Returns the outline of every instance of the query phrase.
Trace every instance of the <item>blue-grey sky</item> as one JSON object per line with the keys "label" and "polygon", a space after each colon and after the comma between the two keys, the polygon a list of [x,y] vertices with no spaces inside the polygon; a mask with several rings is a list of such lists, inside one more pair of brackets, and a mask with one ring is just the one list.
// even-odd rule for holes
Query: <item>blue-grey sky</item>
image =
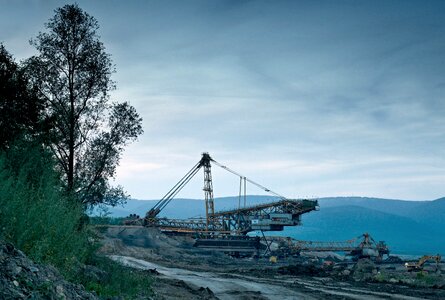
{"label": "blue-grey sky", "polygon": [[[116,65],[117,90],[112,93],[113,100],[130,100],[144,119],[144,135],[124,152],[116,179],[136,199],[155,199],[161,197],[200,159],[201,152],[208,151],[214,159],[288,197],[369,196],[405,199],[433,199],[445,196],[445,1],[82,1],[78,4],[99,21],[101,38]],[[42,1],[0,0],[0,40],[18,61],[35,53],[28,40],[44,29],[44,24],[52,15],[55,8],[71,2],[63,1]],[[238,194],[238,179],[214,167],[215,197]],[[196,180],[179,195],[185,197],[202,197],[202,174],[198,174]],[[248,193],[261,194],[255,187],[248,187]]]}

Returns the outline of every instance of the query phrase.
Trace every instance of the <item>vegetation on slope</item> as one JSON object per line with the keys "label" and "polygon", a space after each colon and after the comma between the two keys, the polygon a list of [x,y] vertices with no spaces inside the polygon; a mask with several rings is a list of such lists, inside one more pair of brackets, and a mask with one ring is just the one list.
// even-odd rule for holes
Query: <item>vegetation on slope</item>
{"label": "vegetation on slope", "polygon": [[82,207],[68,196],[62,194],[58,177],[54,171],[52,159],[48,152],[36,146],[25,146],[24,142],[19,144],[0,156],[0,221],[3,237],[14,244],[33,259],[39,262],[47,262],[57,266],[67,273],[69,273],[75,262],[84,262],[93,250],[88,241],[88,231],[81,223],[83,211]]}
{"label": "vegetation on slope", "polygon": [[[50,154],[38,145],[19,143],[6,152],[0,153],[0,238],[14,244],[36,262],[50,264],[56,267],[68,280],[83,284],[87,289],[105,297],[117,296],[132,299],[137,295],[148,295],[152,292],[150,288],[151,278],[148,274],[121,266],[105,257],[100,257],[94,254],[98,245],[91,242],[94,238],[94,234],[86,223],[86,218],[83,207],[70,196],[63,193],[58,175],[54,170],[54,163]],[[93,277],[91,270],[95,270]]]}
{"label": "vegetation on slope", "polygon": [[45,25],[48,32],[40,33],[32,43],[40,53],[18,65],[0,43],[0,238],[13,244],[36,262],[53,265],[70,281],[84,284],[86,288],[104,297],[121,297],[130,299],[149,295],[151,278],[143,272],[130,270],[94,253],[98,246],[85,210],[100,203],[114,204],[125,202],[126,196],[121,187],[112,187],[108,180],[113,177],[124,147],[142,133],[141,119],[134,108],[127,103],[110,103],[109,91],[115,88],[110,76],[114,71],[111,60],[97,34],[98,22],[75,4],[64,6],[55,10],[55,15]]}

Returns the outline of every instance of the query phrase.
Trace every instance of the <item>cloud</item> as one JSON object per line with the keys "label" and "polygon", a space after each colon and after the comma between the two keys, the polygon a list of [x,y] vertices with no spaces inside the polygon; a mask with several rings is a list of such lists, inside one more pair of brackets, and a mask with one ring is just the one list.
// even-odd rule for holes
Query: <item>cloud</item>
{"label": "cloud", "polygon": [[[113,2],[112,6],[106,1],[79,1],[79,5],[96,17],[101,25],[100,34],[117,67],[116,79],[118,86],[112,97],[118,100],[129,100],[143,116],[145,134],[125,152],[117,174],[117,181],[137,198],[158,198],[199,160],[201,152],[207,151],[219,161],[272,189],[287,195],[354,195],[417,199],[437,198],[443,195],[440,171],[444,169],[445,127],[445,73],[445,21],[441,13],[445,3],[432,1],[427,4],[412,2],[346,3],[315,3],[311,1],[285,1],[277,5],[268,1],[207,1],[185,2],[155,1]],[[38,32],[60,2],[34,1],[31,6],[0,1],[5,10],[0,11],[0,37],[17,57],[23,58],[31,53],[26,41]],[[236,194],[237,179],[217,173],[215,185],[222,195]],[[201,181],[197,179],[193,186],[184,191],[185,195],[201,196]]]}

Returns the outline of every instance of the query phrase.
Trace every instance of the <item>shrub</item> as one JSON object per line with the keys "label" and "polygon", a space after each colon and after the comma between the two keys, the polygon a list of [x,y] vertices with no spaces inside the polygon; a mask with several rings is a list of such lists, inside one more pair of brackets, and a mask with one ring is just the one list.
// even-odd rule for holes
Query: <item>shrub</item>
{"label": "shrub", "polygon": [[88,264],[100,270],[106,274],[106,276],[88,276],[82,275],[78,276],[78,282],[85,286],[87,290],[94,291],[101,297],[109,298],[117,296],[123,297],[125,299],[133,299],[140,298],[147,299],[147,297],[152,296],[151,284],[153,280],[151,275],[146,271],[126,267],[106,257],[94,255],[89,258]]}
{"label": "shrub", "polygon": [[[14,244],[31,258],[40,263],[48,263],[59,269],[66,279],[83,284],[88,290],[93,291],[103,297],[109,297],[120,296],[126,299],[133,299],[138,295],[146,296],[151,295],[151,276],[142,271],[134,270],[120,265],[107,258],[94,255],[95,245],[90,241],[94,236],[85,225],[85,209],[71,196],[64,194],[59,175],[55,170],[55,165],[51,155],[37,144],[28,144],[24,142],[20,142],[5,152],[0,153],[0,237]],[[104,279],[98,280],[87,276],[82,272],[85,263],[100,269],[103,273],[107,274]]]}
{"label": "shrub", "polygon": [[58,175],[54,170],[54,163],[50,154],[41,147],[35,144],[27,145],[23,141],[0,155],[0,234],[5,239],[13,243],[35,261],[49,263],[59,268],[65,275],[70,274],[73,268],[87,259],[93,250],[89,243],[87,229],[82,227],[81,220],[84,213],[81,206],[67,195],[63,195]]}

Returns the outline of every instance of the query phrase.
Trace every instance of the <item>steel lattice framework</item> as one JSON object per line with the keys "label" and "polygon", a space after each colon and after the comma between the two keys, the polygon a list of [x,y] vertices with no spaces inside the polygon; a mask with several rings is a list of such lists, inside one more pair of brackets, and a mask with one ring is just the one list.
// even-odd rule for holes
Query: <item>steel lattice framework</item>
{"label": "steel lattice framework", "polygon": [[[220,164],[211,158],[208,153],[203,153],[201,160],[147,213],[143,223],[147,226],[155,226],[159,227],[165,231],[180,232],[187,232],[225,234],[245,234],[251,231],[257,230],[268,231],[282,231],[284,226],[295,226],[301,224],[301,215],[310,211],[318,209],[318,204],[317,200],[302,199],[288,199],[255,182]],[[181,220],[156,217],[161,211],[179,192],[193,177],[202,167],[204,170],[204,185],[206,218],[200,218]],[[240,184],[239,207],[235,209],[215,212],[211,168],[211,162],[217,165],[240,178]],[[279,198],[279,200],[268,203],[246,207],[246,182],[253,184],[267,192]],[[244,207],[241,207],[242,189],[244,185]]]}
{"label": "steel lattice framework", "polygon": [[333,252],[348,252],[354,255],[365,255],[374,251],[376,256],[382,257],[385,254],[389,254],[388,246],[382,241],[376,242],[367,232],[362,235],[353,239],[345,241],[329,241],[325,242],[317,241],[305,241],[297,240],[287,237],[267,237],[268,242],[277,242],[281,248],[294,253],[298,253],[306,251],[317,252],[322,252],[326,251]]}
{"label": "steel lattice framework", "polygon": [[155,224],[166,231],[199,232],[230,233],[245,234],[251,231],[263,230],[264,231],[279,231],[283,230],[284,226],[294,226],[301,225],[301,215],[316,209],[317,202],[313,200],[303,200],[287,199],[276,202],[247,207],[241,209],[237,209],[215,212],[212,217],[211,222],[207,222],[206,218],[198,218],[182,220],[180,219],[158,218],[154,220]]}

